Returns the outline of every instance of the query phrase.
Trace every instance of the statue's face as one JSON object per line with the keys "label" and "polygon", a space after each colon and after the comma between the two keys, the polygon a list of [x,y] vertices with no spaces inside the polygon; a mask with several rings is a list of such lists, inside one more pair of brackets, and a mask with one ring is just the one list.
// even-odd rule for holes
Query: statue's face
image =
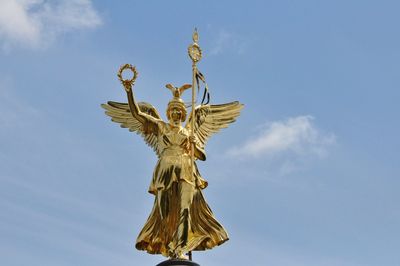
{"label": "statue's face", "polygon": [[170,108],[168,112],[169,112],[169,116],[171,121],[175,123],[181,122],[183,116],[183,112],[180,108],[176,107],[171,107],[173,108]]}

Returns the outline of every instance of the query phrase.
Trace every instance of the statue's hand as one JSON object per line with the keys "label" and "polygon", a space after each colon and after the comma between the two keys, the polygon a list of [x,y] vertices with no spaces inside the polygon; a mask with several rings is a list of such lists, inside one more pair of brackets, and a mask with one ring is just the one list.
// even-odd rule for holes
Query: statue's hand
{"label": "statue's hand", "polygon": [[190,152],[193,146],[194,147],[196,144],[196,138],[193,136],[189,136],[188,139],[188,143],[187,141],[185,147],[188,153],[189,152]]}
{"label": "statue's hand", "polygon": [[129,80],[125,80],[123,81],[122,82],[122,83],[124,87],[126,92],[130,92],[132,89],[132,84]]}
{"label": "statue's hand", "polygon": [[[135,67],[130,64],[126,64],[122,66],[121,66],[119,70],[117,75],[119,79],[122,83],[126,91],[126,92],[130,92],[132,89],[133,84],[134,84],[138,74]],[[122,75],[125,70],[130,70],[133,74],[133,75],[131,79],[127,79],[123,78],[123,75]]]}
{"label": "statue's hand", "polygon": [[189,142],[192,144],[196,144],[196,137],[194,136],[189,136]]}

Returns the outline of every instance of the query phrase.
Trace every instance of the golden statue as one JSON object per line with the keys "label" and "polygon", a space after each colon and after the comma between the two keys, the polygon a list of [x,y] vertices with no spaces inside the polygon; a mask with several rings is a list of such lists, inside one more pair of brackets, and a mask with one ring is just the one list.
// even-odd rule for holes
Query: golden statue
{"label": "golden statue", "polygon": [[[198,79],[205,79],[197,69],[196,63],[201,59],[201,51],[197,43],[198,38],[197,30],[193,36],[194,43],[189,47],[189,54],[193,63],[193,85],[186,84],[178,88],[170,84],[165,85],[172,92],[173,98],[169,101],[166,113],[169,122],[164,122],[157,111],[151,104],[136,101],[133,92],[132,88],[137,76],[136,68],[128,64],[121,67],[118,75],[127,93],[128,103],[109,102],[101,105],[114,122],[120,123],[122,127],[142,135],[147,144],[153,148],[158,157],[158,161],[154,171],[151,183],[148,191],[155,196],[154,205],[148,219],[138,237],[136,243],[136,248],[152,254],[160,254],[170,258],[184,259],[186,254],[194,250],[203,250],[210,249],[223,243],[228,240],[228,235],[223,227],[215,218],[203,195],[202,190],[206,188],[209,183],[201,176],[197,167],[196,160],[206,161],[206,157],[204,149],[206,143],[211,135],[226,127],[238,117],[243,106],[238,101],[220,105],[200,104],[195,109],[195,87],[199,86]],[[182,93],[192,87],[192,112],[184,128],[181,124],[186,121],[187,113],[185,104],[181,97]],[[133,77],[129,80],[123,79],[122,72],[128,69],[133,72]]]}

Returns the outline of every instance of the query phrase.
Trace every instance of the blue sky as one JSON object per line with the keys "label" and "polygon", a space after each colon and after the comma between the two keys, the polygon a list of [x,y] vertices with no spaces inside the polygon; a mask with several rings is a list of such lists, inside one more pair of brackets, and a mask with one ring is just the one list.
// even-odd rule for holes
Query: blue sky
{"label": "blue sky", "polygon": [[153,198],[147,191],[156,157],[141,138],[111,123],[99,105],[109,100],[125,102],[125,94],[116,76],[119,66],[125,63],[135,64],[140,74],[134,89],[138,99],[154,104],[163,116],[171,93],[163,86],[168,83],[178,85],[191,82],[191,63],[187,55],[193,28],[198,27],[204,56],[199,65],[211,90],[211,103],[220,103],[238,100],[246,105],[237,122],[211,139],[206,148],[208,160],[198,165],[210,186],[203,192],[217,218],[227,228],[231,239],[225,244],[208,252],[195,252],[194,259],[202,265],[243,265],[252,260],[252,265],[299,266],[365,266],[400,265],[399,150],[400,48],[400,4],[396,1],[244,1],[175,1],[1,0],[0,9],[0,263],[7,266],[32,265],[154,265],[164,259],[134,250],[134,242],[151,209]]}

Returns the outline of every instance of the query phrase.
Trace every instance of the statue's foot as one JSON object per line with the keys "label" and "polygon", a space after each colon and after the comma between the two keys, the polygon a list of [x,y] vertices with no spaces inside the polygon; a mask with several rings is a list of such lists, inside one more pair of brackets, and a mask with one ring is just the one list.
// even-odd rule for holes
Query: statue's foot
{"label": "statue's foot", "polygon": [[187,257],[184,253],[180,252],[173,252],[175,253],[171,254],[170,258],[172,259],[187,260],[188,260],[188,255]]}
{"label": "statue's foot", "polygon": [[188,256],[186,256],[186,255],[182,253],[178,255],[178,259],[187,260],[188,260]]}

